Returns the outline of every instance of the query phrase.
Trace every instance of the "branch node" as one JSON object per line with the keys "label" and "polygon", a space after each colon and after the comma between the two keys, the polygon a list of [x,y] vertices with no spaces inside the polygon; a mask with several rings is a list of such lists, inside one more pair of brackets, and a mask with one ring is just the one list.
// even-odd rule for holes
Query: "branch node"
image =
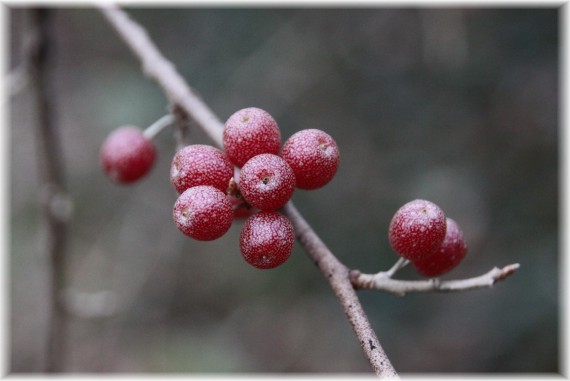
{"label": "branch node", "polygon": [[441,282],[439,278],[437,277],[433,278],[430,279],[430,280],[434,289],[439,290],[441,290]]}
{"label": "branch node", "polygon": [[[359,283],[358,280],[361,274],[361,272],[360,271],[356,269],[352,269],[349,273],[349,278],[355,289],[361,288]],[[318,268],[318,261],[315,261],[315,262]]]}
{"label": "branch node", "polygon": [[50,218],[51,218],[60,223],[64,223],[70,220],[74,208],[72,199],[63,191],[60,188],[57,184],[50,182],[42,185],[39,192],[39,197],[42,204],[45,208]]}

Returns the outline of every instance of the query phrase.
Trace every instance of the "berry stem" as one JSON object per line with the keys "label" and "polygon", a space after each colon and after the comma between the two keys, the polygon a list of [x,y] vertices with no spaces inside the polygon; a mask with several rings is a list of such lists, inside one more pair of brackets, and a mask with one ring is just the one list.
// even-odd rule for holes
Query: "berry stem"
{"label": "berry stem", "polygon": [[175,117],[171,114],[167,114],[162,117],[148,127],[144,130],[143,135],[150,140],[154,139],[159,133],[167,127],[172,126],[175,122]]}
{"label": "berry stem", "polygon": [[396,263],[387,271],[385,272],[385,276],[392,278],[395,274],[397,272],[401,269],[403,268],[410,263],[410,261],[402,257],[400,257]]}

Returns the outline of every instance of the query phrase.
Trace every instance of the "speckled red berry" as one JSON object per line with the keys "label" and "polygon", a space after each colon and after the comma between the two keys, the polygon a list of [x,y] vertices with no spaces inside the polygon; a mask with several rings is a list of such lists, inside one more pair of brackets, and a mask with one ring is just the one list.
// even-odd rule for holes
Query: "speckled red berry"
{"label": "speckled red berry", "polygon": [[227,190],[229,182],[232,177],[234,172],[234,168],[225,153],[218,149],[208,145],[197,144],[187,146],[179,150],[175,155],[172,162],[170,170],[170,179],[172,184],[180,194],[189,188],[200,185],[210,185],[224,192]]}
{"label": "speckled red berry", "polygon": [[445,237],[446,231],[446,218],[444,212],[435,204],[429,201],[417,199],[404,205],[396,212],[391,221],[389,229],[389,240],[392,247],[398,254],[404,258],[414,261],[420,258],[430,255],[440,248]]}
{"label": "speckled red berry", "polygon": [[285,160],[276,155],[270,154],[261,154],[250,159],[241,169],[239,184],[240,191],[245,200],[251,205],[265,211],[273,211],[282,207],[289,201],[295,189],[295,177],[292,170]]}
{"label": "speckled red berry", "polygon": [[297,182],[297,187],[306,190],[312,190],[322,187],[332,180],[337,171],[340,160],[340,153],[337,144],[331,136],[321,130],[315,129],[305,129],[294,134],[284,143],[281,155],[289,164],[294,171]]}
{"label": "speckled red berry", "polygon": [[232,223],[233,217],[233,212],[231,203],[224,193],[217,189],[211,186],[197,186],[188,189],[179,196],[174,205],[173,212],[173,218],[179,230],[188,236],[197,240],[206,241],[217,239],[226,233],[229,229]]}
{"label": "speckled red berry", "polygon": [[445,238],[440,248],[432,254],[426,257],[418,259],[412,262],[419,273],[427,277],[436,277],[448,272],[457,266],[463,260],[467,253],[467,246],[464,240],[463,234],[454,220],[447,218],[447,228]]}
{"label": "speckled red berry", "polygon": [[223,142],[224,148],[229,158],[236,166],[241,167],[250,159],[255,156],[264,153],[278,154],[281,144],[281,136],[279,128],[276,122],[270,114],[263,110],[258,108],[250,107],[238,111],[229,117],[225,124],[223,135]]}
{"label": "speckled red berry", "polygon": [[112,180],[118,183],[126,184],[135,182],[147,174],[155,162],[156,152],[153,142],[145,137],[141,129],[134,126],[123,126],[112,132],[105,140],[100,150],[100,158],[103,169],[107,176]]}
{"label": "speckled red berry", "polygon": [[254,267],[261,269],[269,269],[274,268],[282,264],[288,259],[291,254],[295,237],[293,228],[290,221],[284,216],[276,212],[258,212],[246,220],[242,229],[240,237],[240,246],[241,252],[245,260]]}

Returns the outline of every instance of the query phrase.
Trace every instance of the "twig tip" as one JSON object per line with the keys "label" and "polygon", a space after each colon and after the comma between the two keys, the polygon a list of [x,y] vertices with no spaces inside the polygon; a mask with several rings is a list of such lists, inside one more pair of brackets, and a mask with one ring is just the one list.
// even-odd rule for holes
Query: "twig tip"
{"label": "twig tip", "polygon": [[515,263],[506,266],[501,269],[500,270],[499,274],[495,277],[495,282],[500,281],[505,279],[509,276],[513,274],[520,268],[520,264],[519,263]]}

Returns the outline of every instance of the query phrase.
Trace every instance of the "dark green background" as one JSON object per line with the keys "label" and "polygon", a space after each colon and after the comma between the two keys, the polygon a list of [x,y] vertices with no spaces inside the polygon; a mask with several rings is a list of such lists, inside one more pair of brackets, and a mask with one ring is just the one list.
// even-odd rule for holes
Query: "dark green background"
{"label": "dark green background", "polygon": [[[297,191],[292,199],[325,242],[345,265],[368,273],[388,269],[397,259],[386,240],[390,218],[401,205],[417,197],[432,200],[463,227],[470,253],[461,266],[444,278],[470,277],[510,263],[522,263],[517,275],[493,288],[456,294],[415,294],[400,298],[377,292],[358,292],[386,352],[399,372],[559,372],[559,365],[559,69],[559,9],[442,8],[242,9],[179,8],[173,9],[129,9],[171,61],[223,121],[242,107],[255,106],[268,110],[279,123],[284,139],[302,128],[321,128],[336,138],[343,160],[332,183],[317,191]],[[147,126],[164,114],[167,106],[163,93],[143,75],[139,64],[97,10],[61,8],[56,11],[55,72],[57,115],[64,148],[66,180],[75,208],[70,230],[69,263],[70,290],[89,293],[109,291],[119,307],[112,318],[73,317],[71,326],[69,372],[371,372],[350,326],[322,276],[297,244],[287,265],[271,271],[258,271],[241,260],[238,243],[239,222],[222,239],[208,243],[191,241],[176,230],[171,214],[176,195],[169,182],[169,165],[175,148],[171,132],[163,132],[156,142],[160,156],[151,175],[137,185],[119,188],[104,177],[98,163],[98,149],[107,134],[122,123]],[[29,90],[14,97],[9,105],[11,234],[10,247],[10,370],[31,373],[42,369],[46,316],[46,262],[41,249],[45,236],[37,204],[38,177],[33,136],[34,111]],[[21,62],[21,45],[29,22],[22,7],[9,11],[10,67]],[[193,143],[208,143],[206,136],[195,127],[189,136]],[[419,279],[410,268],[398,276]]]}

